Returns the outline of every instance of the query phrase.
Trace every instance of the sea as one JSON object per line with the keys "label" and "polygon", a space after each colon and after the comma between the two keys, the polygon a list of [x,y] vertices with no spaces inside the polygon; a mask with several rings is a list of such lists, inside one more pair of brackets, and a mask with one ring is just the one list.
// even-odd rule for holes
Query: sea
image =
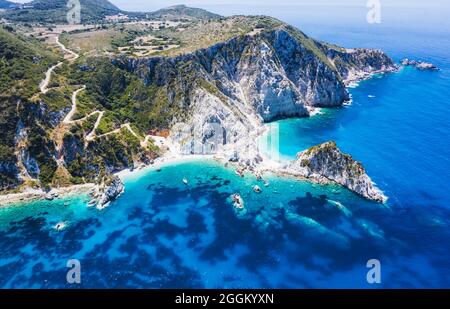
{"label": "sea", "polygon": [[[337,185],[323,185],[267,174],[268,187],[248,173],[242,179],[231,168],[213,160],[194,160],[164,165],[160,171],[150,168],[124,176],[126,192],[103,211],[87,206],[88,196],[80,195],[49,201],[39,201],[0,208],[0,288],[365,288],[450,288],[450,37],[449,4],[437,1],[414,5],[409,2],[381,1],[381,23],[368,24],[366,0],[350,5],[288,5],[276,6],[212,5],[206,8],[222,14],[262,14],[271,15],[292,24],[314,38],[350,48],[357,47],[380,48],[397,62],[404,57],[431,62],[440,67],[441,71],[421,71],[407,67],[397,73],[378,75],[350,89],[352,103],[339,108],[325,109],[311,118],[281,120],[269,126],[278,128],[262,138],[277,139],[279,160],[292,160],[297,153],[319,143],[334,140],[341,149],[363,164],[368,174],[389,199],[386,204],[370,202]],[[235,209],[230,196],[239,192],[245,203],[245,210]],[[65,222],[68,226],[60,232],[54,229],[57,222]],[[258,195],[252,188],[255,184],[263,189]],[[73,281],[74,270],[79,277]]]}

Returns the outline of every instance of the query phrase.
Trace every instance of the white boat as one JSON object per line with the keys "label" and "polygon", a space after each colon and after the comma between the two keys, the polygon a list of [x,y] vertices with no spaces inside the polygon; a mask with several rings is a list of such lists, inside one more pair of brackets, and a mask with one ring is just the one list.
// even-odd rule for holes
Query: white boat
{"label": "white boat", "polygon": [[188,185],[188,180],[186,178],[182,178],[184,179],[182,180],[185,185]]}

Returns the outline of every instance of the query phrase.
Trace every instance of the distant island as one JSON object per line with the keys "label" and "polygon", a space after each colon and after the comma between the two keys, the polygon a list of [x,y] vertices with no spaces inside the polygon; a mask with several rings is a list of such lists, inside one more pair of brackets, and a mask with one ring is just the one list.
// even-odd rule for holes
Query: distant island
{"label": "distant island", "polygon": [[[0,127],[3,133],[0,143],[0,189],[3,194],[21,194],[27,197],[55,198],[62,192],[77,188],[90,190],[94,202],[100,209],[123,192],[123,186],[115,174],[121,171],[196,155],[207,155],[234,165],[238,171],[249,171],[257,175],[270,171],[312,180],[336,182],[370,200],[384,202],[387,198],[374,185],[360,163],[340,151],[333,141],[307,150],[299,149],[298,161],[290,162],[276,162],[260,153],[256,139],[266,131],[264,124],[284,118],[307,117],[316,113],[318,108],[339,107],[350,99],[346,86],[377,74],[396,71],[398,67],[383,51],[371,49],[348,49],[312,39],[294,27],[268,16],[237,16],[225,17],[200,9],[178,6],[147,13],[124,12],[105,0],[81,0],[83,25],[68,25],[65,19],[66,0],[35,0],[24,6],[10,8],[4,13],[0,33],[1,80],[0,113]],[[7,202],[14,199],[3,198],[0,202]]]}

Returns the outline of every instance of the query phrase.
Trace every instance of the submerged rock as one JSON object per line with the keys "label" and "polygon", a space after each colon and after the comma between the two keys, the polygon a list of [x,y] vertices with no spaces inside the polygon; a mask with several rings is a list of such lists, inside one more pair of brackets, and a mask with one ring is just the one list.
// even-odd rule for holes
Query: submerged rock
{"label": "submerged rock", "polygon": [[261,188],[257,185],[254,185],[253,187],[253,191],[257,193],[261,193],[262,192]]}
{"label": "submerged rock", "polygon": [[244,209],[244,202],[242,198],[239,194],[235,193],[237,194],[233,194],[232,197],[233,204],[236,209]]}
{"label": "submerged rock", "polygon": [[61,231],[65,229],[66,229],[67,225],[68,225],[67,222],[58,222],[53,228],[57,231]]}
{"label": "submerged rock", "polygon": [[285,172],[292,175],[304,177],[320,181],[331,181],[340,184],[354,192],[368,199],[379,202],[385,202],[387,198],[373,183],[360,163],[354,160],[350,155],[342,153],[337,147],[335,142],[328,142],[309,149],[298,154],[297,159],[288,165]]}

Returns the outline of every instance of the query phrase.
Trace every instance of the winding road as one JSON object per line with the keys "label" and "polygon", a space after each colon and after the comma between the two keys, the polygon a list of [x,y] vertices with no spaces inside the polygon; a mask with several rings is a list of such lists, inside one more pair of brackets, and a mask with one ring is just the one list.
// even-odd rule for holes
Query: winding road
{"label": "winding road", "polygon": [[76,112],[76,108],[77,106],[76,102],[77,100],[77,96],[80,92],[85,90],[86,88],[87,87],[83,85],[82,87],[77,90],[73,92],[72,97],[72,106],[70,111],[66,116],[63,121],[64,124],[69,124],[73,122],[71,120]]}
{"label": "winding road", "polygon": [[[45,74],[45,77],[39,85],[41,93],[45,94],[50,90],[48,87],[50,83],[51,79],[51,76],[55,69],[61,66],[65,62],[61,61],[47,70]],[[59,40],[59,36],[56,36],[56,43],[64,52],[69,53],[72,57],[68,60],[71,61],[75,61],[78,57],[79,59],[79,54],[76,53],[66,48]]]}
{"label": "winding road", "polygon": [[55,65],[48,69],[46,73],[45,72],[45,77],[40,84],[40,89],[41,93],[45,94],[47,93],[49,89],[48,86],[51,80],[51,76],[54,70],[59,67],[63,64],[63,62],[59,62],[59,63]]}
{"label": "winding road", "polygon": [[[81,85],[79,89],[75,90],[72,94],[71,102],[72,104],[71,109],[65,117],[58,128],[54,131],[54,136],[56,136],[58,153],[62,148],[62,139],[66,130],[68,125],[83,122],[93,115],[98,114],[98,117],[92,129],[85,137],[85,142],[88,143],[96,139],[118,133],[125,128],[135,137],[140,141],[141,147],[146,148],[150,140],[154,140],[158,138],[150,135],[148,135],[143,139],[134,131],[129,123],[122,124],[120,127],[107,133],[99,135],[96,134],[97,129],[104,115],[105,111],[96,110],[81,118],[73,120],[73,118],[77,110],[77,97],[81,91],[86,90],[86,85]],[[42,81],[40,86],[41,92],[45,94],[49,90],[48,86],[51,81],[51,75],[55,69],[63,64],[63,62],[59,62],[59,63],[49,68],[43,81]],[[72,62],[79,58],[79,54],[65,47],[65,45],[61,43],[58,35],[56,38],[56,43],[66,54],[70,54],[70,58],[66,61]]]}
{"label": "winding road", "polygon": [[93,128],[89,134],[85,138],[87,142],[94,140],[94,139],[96,136],[96,131],[104,114],[104,112],[102,111],[95,111],[99,113],[99,115],[95,123]]}

